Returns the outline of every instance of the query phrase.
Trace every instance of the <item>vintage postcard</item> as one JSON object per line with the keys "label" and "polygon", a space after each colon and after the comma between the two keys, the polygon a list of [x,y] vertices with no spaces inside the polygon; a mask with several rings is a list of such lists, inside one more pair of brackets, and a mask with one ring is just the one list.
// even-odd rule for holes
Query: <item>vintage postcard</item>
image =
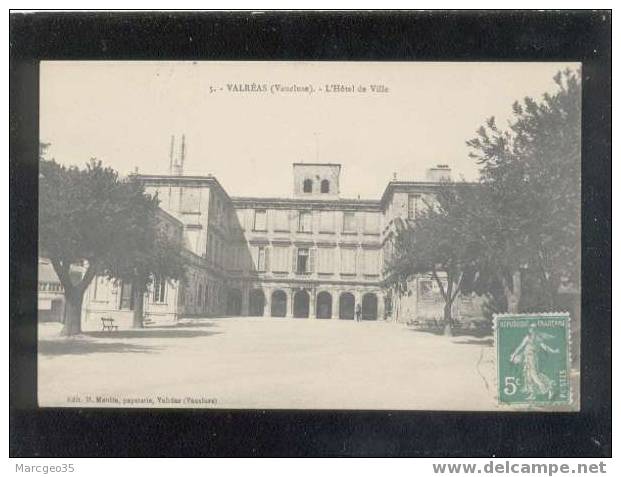
{"label": "vintage postcard", "polygon": [[38,402],[41,407],[519,411],[576,411],[580,409],[581,64],[556,62],[357,62],[43,61],[40,68],[39,252],[38,273]]}

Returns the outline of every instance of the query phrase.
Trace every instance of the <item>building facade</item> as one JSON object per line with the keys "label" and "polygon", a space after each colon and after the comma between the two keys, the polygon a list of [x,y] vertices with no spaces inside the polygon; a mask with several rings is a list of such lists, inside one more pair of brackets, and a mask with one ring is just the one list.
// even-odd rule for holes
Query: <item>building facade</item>
{"label": "building facade", "polygon": [[[386,266],[393,251],[393,239],[400,228],[411,226],[416,216],[434,196],[434,192],[444,180],[450,179],[450,169],[444,165],[429,170],[425,181],[390,181],[379,201],[340,198],[341,165],[331,163],[295,163],[293,167],[293,193],[291,197],[230,197],[214,176],[186,176],[178,169],[167,175],[132,175],[133,179],[142,183],[146,192],[160,198],[160,226],[181,241],[186,257],[186,279],[181,282],[155,277],[144,297],[145,324],[174,324],[180,317],[256,316],[292,318],[353,320],[358,310],[363,320],[387,320],[400,322],[442,319],[443,301],[437,285],[430,277],[422,276],[411,279],[405,293],[397,293],[387,285]],[[96,276],[84,298],[83,330],[99,329],[101,317],[112,317],[121,328],[131,327],[133,308],[131,285]],[[458,319],[480,315],[480,302],[474,297],[459,297],[454,304],[454,316]]]}
{"label": "building facade", "polygon": [[364,319],[376,319],[385,313],[382,289],[382,211],[378,201],[340,199],[339,194],[340,164],[293,164],[293,198],[231,198],[230,205],[235,214],[236,224],[241,233],[231,255],[233,263],[232,271],[241,292],[241,306],[230,310],[253,315],[329,319],[353,319],[357,304]]}
{"label": "building facade", "polygon": [[[85,292],[82,311],[82,329],[86,331],[98,330],[102,328],[101,317],[112,318],[117,326],[121,328],[132,328],[135,296],[133,292],[131,283],[120,280],[112,280],[104,276],[95,276]],[[152,277],[152,282],[148,288],[148,292],[142,297],[146,324],[175,324],[183,314],[183,309],[180,305],[180,295],[183,285],[175,280],[169,280],[164,277]],[[165,234],[171,243],[183,241],[184,229],[182,222],[160,208],[157,214],[157,221],[160,233]],[[186,249],[184,251],[187,273],[191,275],[201,266],[196,257]]]}

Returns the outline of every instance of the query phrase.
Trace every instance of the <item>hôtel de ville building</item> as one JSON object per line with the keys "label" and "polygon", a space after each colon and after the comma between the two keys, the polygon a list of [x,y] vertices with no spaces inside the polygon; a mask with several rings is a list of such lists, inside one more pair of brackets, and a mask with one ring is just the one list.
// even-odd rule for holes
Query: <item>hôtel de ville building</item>
{"label": "h\u00f4tel de ville building", "polygon": [[[162,324],[190,317],[243,316],[312,319],[352,320],[358,308],[363,320],[383,320],[397,322],[426,319],[441,319],[443,303],[438,287],[430,277],[420,276],[410,281],[407,291],[398,293],[388,285],[386,265],[390,258],[394,234],[402,227],[410,227],[416,215],[444,181],[450,179],[451,170],[447,164],[428,169],[426,177],[415,180],[390,180],[379,198],[372,200],[340,197],[340,181],[349,179],[347,173],[338,163],[292,163],[292,195],[288,197],[231,197],[216,177],[183,175],[183,146],[178,154],[171,153],[170,173],[166,175],[133,174],[131,178],[142,183],[149,194],[157,194],[160,201],[160,225],[170,234],[182,242],[187,260],[186,279],[178,282],[156,277],[144,297],[145,322]],[[101,316],[110,316],[122,327],[131,327],[133,302],[130,284],[116,283],[99,276],[93,280],[84,298],[83,329],[99,328]],[[479,300],[463,296],[456,300],[454,314],[457,319],[480,314]]]}

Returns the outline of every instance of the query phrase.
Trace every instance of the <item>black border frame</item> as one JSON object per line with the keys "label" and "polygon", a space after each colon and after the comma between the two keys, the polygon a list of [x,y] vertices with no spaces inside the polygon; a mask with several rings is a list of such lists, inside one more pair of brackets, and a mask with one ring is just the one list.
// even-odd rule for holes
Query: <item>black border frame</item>
{"label": "black border frame", "polygon": [[[10,455],[14,457],[41,456],[59,457],[182,456],[395,456],[524,457],[531,456],[606,457],[611,455],[611,99],[611,11],[357,11],[227,12],[38,12],[10,14]],[[422,61],[583,61],[582,240],[582,378],[580,413],[549,413],[325,411],[86,409],[38,408],[36,402],[36,290],[38,171],[38,61],[46,59],[126,59]]]}

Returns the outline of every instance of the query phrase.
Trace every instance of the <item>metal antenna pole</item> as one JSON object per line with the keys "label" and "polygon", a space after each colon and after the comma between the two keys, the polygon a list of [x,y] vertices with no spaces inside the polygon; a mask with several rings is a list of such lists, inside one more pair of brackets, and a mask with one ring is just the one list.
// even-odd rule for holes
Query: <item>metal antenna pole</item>
{"label": "metal antenna pole", "polygon": [[172,175],[173,171],[173,167],[174,147],[174,135],[171,135],[170,152],[170,160],[169,171],[169,175]]}
{"label": "metal antenna pole", "polygon": [[185,134],[183,134],[182,137],[181,153],[180,162],[180,175],[183,175],[184,166],[185,154]]}

